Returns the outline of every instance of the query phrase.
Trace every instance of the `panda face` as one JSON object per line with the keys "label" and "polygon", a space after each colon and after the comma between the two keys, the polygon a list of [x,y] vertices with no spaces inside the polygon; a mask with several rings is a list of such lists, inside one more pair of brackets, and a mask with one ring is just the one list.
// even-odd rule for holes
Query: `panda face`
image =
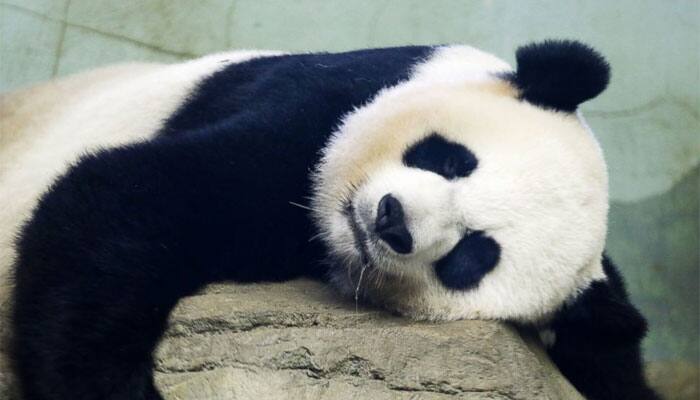
{"label": "panda face", "polygon": [[[485,273],[494,267],[499,260],[500,246],[482,231],[469,227],[464,218],[455,218],[455,212],[459,212],[460,204],[456,192],[478,165],[478,159],[462,144],[448,140],[438,133],[432,132],[409,147],[402,154],[402,165],[397,167],[389,165],[347,200],[345,211],[354,236],[356,246],[368,263],[381,258],[392,260],[393,255],[399,261],[404,254],[405,262],[433,263],[436,276],[444,286],[454,289],[466,289],[476,286]],[[394,262],[378,263],[392,268]],[[403,273],[399,269],[393,272],[399,274]]]}
{"label": "panda face", "polygon": [[575,114],[549,110],[518,99],[518,90],[506,80],[495,78],[481,81],[442,82],[414,80],[380,93],[374,101],[347,117],[326,148],[315,177],[315,193],[312,204],[321,235],[332,256],[331,280],[342,291],[418,319],[494,318],[533,322],[545,318],[569,297],[603,275],[600,262],[605,238],[607,210],[607,171],[597,142]]}

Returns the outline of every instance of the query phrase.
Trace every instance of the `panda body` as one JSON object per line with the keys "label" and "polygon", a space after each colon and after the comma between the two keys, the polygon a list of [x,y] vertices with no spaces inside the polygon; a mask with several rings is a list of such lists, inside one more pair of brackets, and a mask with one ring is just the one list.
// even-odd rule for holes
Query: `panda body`
{"label": "panda body", "polygon": [[[4,235],[2,267],[14,266],[12,357],[26,399],[160,399],[152,380],[152,352],[177,301],[212,281],[280,281],[303,275],[327,278],[340,292],[417,319],[440,320],[479,318],[510,320],[551,331],[550,354],[573,384],[590,398],[655,398],[642,377],[639,343],[646,329],[643,319],[630,304],[614,267],[603,256],[607,215],[607,174],[598,144],[574,111],[577,104],[597,95],[607,84],[607,66],[594,51],[575,42],[549,42],[520,49],[516,71],[495,57],[466,46],[420,46],[317,54],[231,53],[173,66],[141,65],[98,73],[80,105],[56,103],[32,129],[44,136],[11,137],[7,153],[14,157],[0,177],[3,187],[23,188],[17,192],[2,191],[11,206],[0,214],[18,236],[15,245]],[[62,82],[72,88],[91,74]]]}

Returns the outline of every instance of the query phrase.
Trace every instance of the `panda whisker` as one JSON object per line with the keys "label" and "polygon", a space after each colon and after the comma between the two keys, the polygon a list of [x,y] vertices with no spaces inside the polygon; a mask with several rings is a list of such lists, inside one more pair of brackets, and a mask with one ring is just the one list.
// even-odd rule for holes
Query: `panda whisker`
{"label": "panda whisker", "polygon": [[289,204],[293,206],[301,208],[309,211],[313,211],[313,209],[309,207],[292,201],[288,201]]}
{"label": "panda whisker", "polygon": [[355,289],[355,294],[354,298],[355,302],[355,310],[356,314],[358,312],[359,294],[360,289],[365,270],[368,268],[369,264],[365,263],[361,269],[360,272],[356,288]]}
{"label": "panda whisker", "polygon": [[308,242],[311,242],[319,239],[323,237],[325,234],[324,232],[320,232],[312,236],[308,239]]}

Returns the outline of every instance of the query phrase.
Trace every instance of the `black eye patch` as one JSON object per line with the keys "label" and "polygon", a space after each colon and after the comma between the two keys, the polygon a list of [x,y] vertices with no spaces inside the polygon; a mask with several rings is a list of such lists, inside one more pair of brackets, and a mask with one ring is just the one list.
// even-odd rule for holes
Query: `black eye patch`
{"label": "black eye patch", "polygon": [[473,153],[469,151],[466,147],[460,144],[449,141],[437,133],[433,133],[411,146],[403,155],[403,162],[406,166],[423,169],[440,175],[447,179],[454,179],[468,176],[477,167],[478,161]]}
{"label": "black eye patch", "polygon": [[480,231],[466,233],[450,252],[434,264],[436,275],[445,287],[457,290],[466,290],[476,287],[484,276],[496,266],[500,258],[500,247],[497,242]]}

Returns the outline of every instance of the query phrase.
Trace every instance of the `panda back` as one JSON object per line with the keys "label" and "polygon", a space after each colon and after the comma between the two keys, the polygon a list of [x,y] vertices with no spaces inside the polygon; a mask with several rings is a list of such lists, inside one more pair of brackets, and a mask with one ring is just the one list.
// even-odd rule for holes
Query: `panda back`
{"label": "panda back", "polygon": [[186,101],[189,95],[201,80],[230,64],[277,52],[242,51],[215,54],[179,64],[133,63],[112,66],[78,74],[0,96],[0,227],[0,282],[5,283],[6,275],[15,257],[13,242],[22,224],[30,217],[39,197],[46,191],[51,183],[82,155],[100,149],[148,139],[156,134],[165,120]]}

